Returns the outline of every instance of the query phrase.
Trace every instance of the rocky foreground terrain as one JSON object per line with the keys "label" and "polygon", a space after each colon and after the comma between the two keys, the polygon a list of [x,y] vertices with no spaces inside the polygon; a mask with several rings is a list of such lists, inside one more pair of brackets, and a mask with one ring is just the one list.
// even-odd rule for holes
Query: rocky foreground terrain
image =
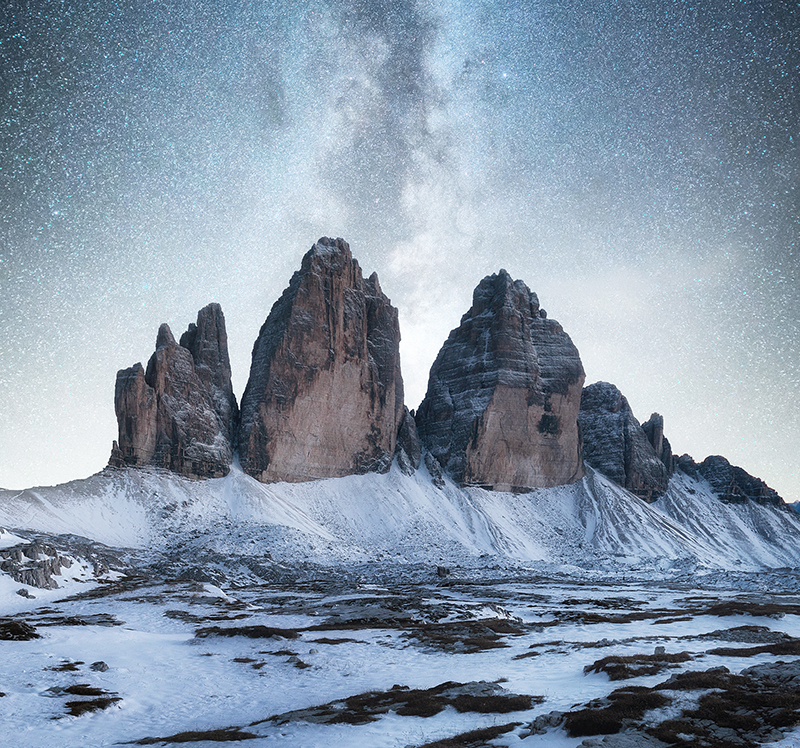
{"label": "rocky foreground terrain", "polygon": [[100,584],[63,577],[61,590],[31,590],[24,597],[3,586],[4,617],[0,621],[0,684],[4,727],[16,745],[45,748],[190,744],[205,746],[244,741],[253,746],[412,746],[419,748],[510,746],[709,746],[798,745],[800,713],[800,579],[788,572],[703,574],[677,573],[670,579],[631,579],[630,572],[552,572],[381,564],[274,568],[271,582],[216,585],[142,571],[125,575],[110,569]]}

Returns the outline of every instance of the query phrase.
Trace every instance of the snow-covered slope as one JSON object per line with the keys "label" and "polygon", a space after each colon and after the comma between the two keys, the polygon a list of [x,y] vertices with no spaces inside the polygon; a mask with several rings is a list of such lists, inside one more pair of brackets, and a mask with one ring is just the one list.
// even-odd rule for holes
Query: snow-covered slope
{"label": "snow-covered slope", "polygon": [[408,477],[395,467],[386,475],[371,474],[306,483],[260,484],[236,468],[225,478],[195,481],[157,470],[107,470],[87,479],[53,487],[0,492],[0,526],[57,534],[76,534],[108,545],[187,555],[215,553],[289,563],[304,561],[326,564],[375,561],[478,565],[538,562],[587,565],[607,562],[664,566],[682,559],[710,567],[800,566],[800,514],[755,504],[725,505],[716,498],[707,483],[676,473],[667,495],[654,504],[646,504],[593,470],[576,484],[520,494],[500,493],[474,488],[462,489],[447,481],[443,489],[436,488],[424,468]]}

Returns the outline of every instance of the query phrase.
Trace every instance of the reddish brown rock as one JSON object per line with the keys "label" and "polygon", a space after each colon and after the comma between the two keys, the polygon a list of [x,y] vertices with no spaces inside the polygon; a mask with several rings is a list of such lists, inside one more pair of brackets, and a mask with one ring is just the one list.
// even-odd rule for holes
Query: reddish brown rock
{"label": "reddish brown rock", "polygon": [[249,380],[242,400],[239,445],[242,468],[260,481],[302,481],[389,469],[395,449],[397,433],[403,417],[403,388],[399,357],[399,331],[397,311],[380,289],[376,273],[365,280],[344,239],[321,238],[303,258],[301,267],[271,311],[254,346]]}
{"label": "reddish brown rock", "polygon": [[577,349],[559,324],[540,309],[537,296],[521,281],[514,281],[504,269],[483,279],[474,292],[472,308],[463,316],[459,327],[452,331],[439,353],[430,373],[427,394],[415,417],[421,441],[452,478],[465,485],[477,484],[505,491],[558,485],[573,482],[583,476],[581,443],[577,422],[584,372]]}
{"label": "reddish brown rock", "polygon": [[115,406],[120,436],[112,449],[110,466],[151,466],[163,468],[191,477],[221,477],[229,472],[232,459],[232,436],[235,430],[236,404],[231,387],[224,319],[219,305],[211,304],[200,311],[196,325],[192,325],[182,339],[189,347],[177,344],[168,325],[162,323],[158,333],[155,351],[144,370],[141,364],[118,372],[115,391]]}

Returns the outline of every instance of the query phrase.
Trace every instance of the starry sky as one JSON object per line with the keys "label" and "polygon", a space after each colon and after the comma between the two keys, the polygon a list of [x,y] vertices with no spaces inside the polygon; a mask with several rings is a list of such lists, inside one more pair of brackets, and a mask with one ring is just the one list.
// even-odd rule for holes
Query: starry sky
{"label": "starry sky", "polygon": [[800,500],[800,189],[800,5],[782,0],[497,0],[188,1],[146,0],[7,0],[0,31],[0,487],[19,488],[82,478],[104,467],[117,431],[112,398],[116,371],[151,356],[159,323],[168,321],[177,337],[207,302],[218,301],[226,314],[235,391],[241,398],[257,331],[306,251],[319,236],[345,237],[366,275],[377,269],[383,289],[399,309],[407,405],[414,409],[423,397],[430,365],[447,334],[470,306],[472,291],[482,277],[503,267],[536,291],[544,308],[566,328],[581,354],[589,383],[603,379],[619,386],[641,422],[657,410],[676,453],[720,454],[771,484],[787,501]]}

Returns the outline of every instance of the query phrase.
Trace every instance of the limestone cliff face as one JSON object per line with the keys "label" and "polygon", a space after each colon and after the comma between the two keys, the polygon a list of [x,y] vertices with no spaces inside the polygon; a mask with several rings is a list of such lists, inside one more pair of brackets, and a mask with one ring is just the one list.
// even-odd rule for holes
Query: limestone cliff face
{"label": "limestone cliff face", "polygon": [[180,346],[189,350],[193,359],[195,373],[209,394],[221,425],[225,430],[232,445],[234,439],[238,417],[237,403],[233,392],[231,378],[232,374],[228,351],[228,343],[224,316],[219,304],[209,304],[199,312],[196,323],[191,323],[180,339]]}
{"label": "limestone cliff face", "polygon": [[561,485],[583,477],[580,436],[577,423],[584,372],[577,349],[558,323],[547,318],[536,297],[522,281],[514,281],[504,269],[483,279],[473,293],[473,305],[444,344],[430,372],[427,393],[415,418],[422,443],[456,481],[468,485],[481,485],[504,491]]}
{"label": "limestone cliff face", "polygon": [[112,449],[111,466],[152,466],[164,468],[189,477],[221,477],[229,472],[233,454],[232,441],[237,413],[236,402],[232,392],[224,318],[219,304],[212,304],[199,311],[197,325],[192,325],[181,339],[187,345],[178,345],[167,323],[160,326],[154,351],[145,370],[139,363],[118,373],[115,390],[115,406],[120,436]]}
{"label": "limestone cliff face", "polygon": [[249,380],[242,400],[239,444],[242,469],[263,482],[309,480],[389,469],[395,449],[396,438],[403,416],[403,388],[399,356],[399,329],[397,311],[380,289],[376,273],[365,279],[345,240],[322,238],[309,250],[280,299],[274,304],[254,346]]}
{"label": "limestone cliff face", "polygon": [[408,409],[404,406],[402,420],[398,431],[395,452],[400,469],[406,474],[411,474],[421,465],[421,446],[414,417]]}
{"label": "limestone cliff face", "polygon": [[671,448],[663,435],[663,418],[655,413],[643,428],[634,416],[627,400],[614,385],[604,382],[597,382],[583,389],[579,418],[584,444],[583,456],[587,463],[639,497],[649,501],[656,499],[666,491],[672,468]]}

